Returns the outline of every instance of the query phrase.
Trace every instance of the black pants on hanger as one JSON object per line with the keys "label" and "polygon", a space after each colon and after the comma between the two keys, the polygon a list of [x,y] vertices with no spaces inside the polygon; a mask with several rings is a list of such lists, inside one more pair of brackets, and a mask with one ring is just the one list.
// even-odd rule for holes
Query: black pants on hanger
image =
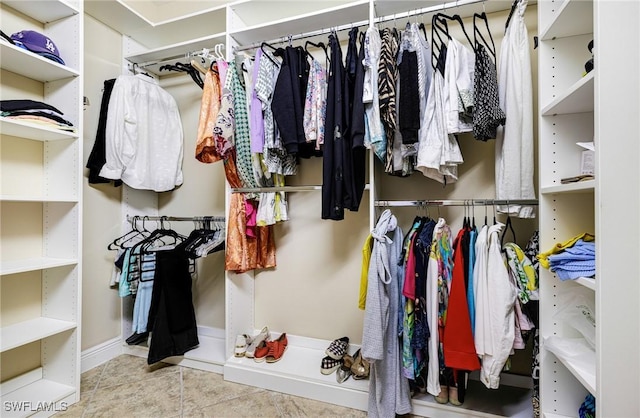
{"label": "black pants on hanger", "polygon": [[169,251],[158,251],[156,258],[156,270],[148,322],[151,327],[151,340],[148,357],[148,364],[153,364],[166,358],[172,356],[182,355],[199,345],[197,333],[196,321],[192,298],[192,280],[189,271],[189,261],[182,251],[176,250]]}

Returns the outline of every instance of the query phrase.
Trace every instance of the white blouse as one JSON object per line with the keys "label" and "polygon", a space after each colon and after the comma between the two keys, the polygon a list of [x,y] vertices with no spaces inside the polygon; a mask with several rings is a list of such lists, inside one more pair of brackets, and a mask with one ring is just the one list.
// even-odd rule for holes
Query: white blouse
{"label": "white blouse", "polygon": [[177,105],[173,97],[158,85],[156,81],[149,77],[141,75],[122,75],[117,78],[109,102],[106,126],[106,162],[100,172],[100,176],[115,180],[120,179],[129,186],[136,189],[153,190],[157,192],[168,191],[183,183],[182,167],[183,153],[183,130]]}

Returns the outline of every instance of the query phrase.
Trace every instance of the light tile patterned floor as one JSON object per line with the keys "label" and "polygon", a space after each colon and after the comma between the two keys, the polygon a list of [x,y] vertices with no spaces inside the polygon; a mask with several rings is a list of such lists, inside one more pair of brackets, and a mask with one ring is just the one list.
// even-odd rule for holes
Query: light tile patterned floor
{"label": "light tile patterned floor", "polygon": [[121,355],[98,367],[83,373],[81,379],[81,400],[66,411],[55,415],[56,418],[75,417],[79,418],[102,417],[116,417],[120,418],[139,417],[143,418],[244,417],[366,417],[366,412],[225,381],[219,374],[162,363],[149,367],[144,358],[127,355]]}

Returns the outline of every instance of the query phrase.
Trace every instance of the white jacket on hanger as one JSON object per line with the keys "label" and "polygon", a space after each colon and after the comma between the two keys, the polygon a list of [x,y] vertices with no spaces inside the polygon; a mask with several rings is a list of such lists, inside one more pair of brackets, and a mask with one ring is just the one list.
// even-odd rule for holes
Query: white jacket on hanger
{"label": "white jacket on hanger", "polygon": [[[515,316],[514,305],[517,295],[517,291],[511,280],[502,256],[500,240],[499,236],[504,224],[497,223],[488,228],[488,238],[487,277],[486,281],[487,285],[486,299],[488,303],[486,310],[490,322],[488,328],[485,323],[484,329],[490,331],[489,335],[484,334],[485,344],[485,353],[481,357],[482,363],[480,378],[487,388],[494,389],[499,388],[500,373],[512,351],[515,335]],[[486,351],[486,347],[491,347],[491,352]]]}

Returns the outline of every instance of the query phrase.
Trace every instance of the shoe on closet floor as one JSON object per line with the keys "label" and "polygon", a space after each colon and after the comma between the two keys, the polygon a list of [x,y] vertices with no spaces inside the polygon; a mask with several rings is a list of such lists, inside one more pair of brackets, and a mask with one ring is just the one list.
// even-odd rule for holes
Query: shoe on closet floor
{"label": "shoe on closet floor", "polygon": [[256,336],[252,337],[252,341],[247,347],[245,354],[246,357],[253,358],[257,347],[263,342],[267,340],[270,336],[269,328],[265,326]]}
{"label": "shoe on closet floor", "polygon": [[255,362],[261,362],[265,361],[266,358],[270,351],[272,342],[264,340],[256,347],[252,356]]}
{"label": "shoe on closet floor", "polygon": [[445,404],[449,402],[449,390],[448,386],[442,385],[441,384],[441,389],[439,395],[435,397],[436,402],[437,402],[441,404]]}
{"label": "shoe on closet floor", "polygon": [[126,339],[127,344],[130,345],[137,345],[145,342],[148,340],[149,332],[144,332],[142,333],[135,333]]}
{"label": "shoe on closet floor", "polygon": [[354,363],[354,359],[350,354],[345,354],[342,360],[342,363],[336,371],[336,380],[338,383],[342,383],[346,381],[352,374],[351,367]]}
{"label": "shoe on closet floor", "polygon": [[353,379],[357,380],[368,379],[370,370],[370,365],[368,361],[363,357],[360,348],[353,356],[354,362],[351,368]]}
{"label": "shoe on closet floor", "polygon": [[286,333],[282,333],[279,338],[266,344],[270,345],[266,358],[266,363],[274,363],[280,360],[284,354],[288,346],[288,342],[287,338]]}
{"label": "shoe on closet floor", "polygon": [[343,363],[343,359],[335,359],[331,357],[327,356],[322,359],[321,364],[321,373],[325,375],[329,375],[340,368]]}
{"label": "shoe on closet floor", "polygon": [[349,338],[345,336],[339,339],[332,341],[329,346],[325,351],[326,355],[336,360],[339,360],[343,358],[347,352],[349,344]]}
{"label": "shoe on closet floor", "polygon": [[237,335],[234,350],[234,357],[244,357],[249,344],[252,342],[252,337],[246,334]]}

